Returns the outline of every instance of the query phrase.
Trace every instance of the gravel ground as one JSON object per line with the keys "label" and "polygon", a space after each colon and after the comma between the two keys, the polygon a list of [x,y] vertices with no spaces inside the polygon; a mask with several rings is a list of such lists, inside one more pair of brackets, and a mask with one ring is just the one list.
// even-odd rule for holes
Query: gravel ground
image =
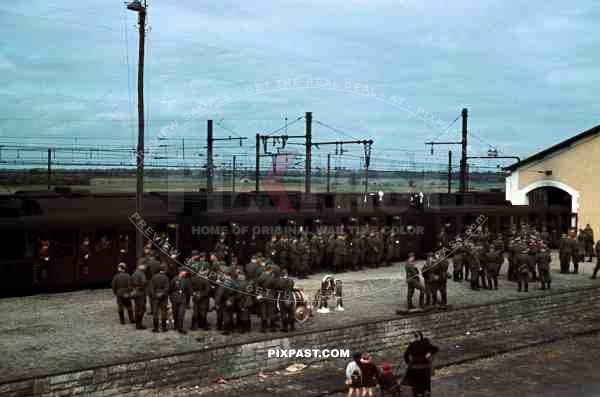
{"label": "gravel ground", "polygon": [[600,374],[597,369],[600,352],[600,335],[575,338],[545,345],[535,348],[482,360],[466,365],[451,367],[438,371],[433,382],[434,395],[443,395],[447,397],[505,396],[510,395],[533,397],[568,397],[572,396],[583,397],[596,397],[600,395]]}
{"label": "gravel ground", "polygon": [[[18,378],[79,369],[87,367],[184,351],[209,346],[264,339],[266,335],[255,332],[248,335],[223,336],[216,331],[197,331],[182,335],[175,332],[155,334],[148,331],[135,331],[132,325],[119,325],[114,298],[110,290],[86,290],[70,293],[1,299],[0,307],[4,319],[0,324],[0,343],[3,353],[0,357],[0,381]],[[345,312],[334,312],[325,315],[317,314],[306,323],[297,327],[297,331],[318,330],[353,322],[393,317],[399,304],[404,304],[406,290],[402,265],[398,263],[390,267],[345,273],[338,276],[344,283],[344,289],[353,293],[344,300]],[[465,283],[449,282],[449,301],[454,307],[505,300],[524,296],[516,292],[516,285],[501,278],[498,291],[471,291]],[[596,281],[588,279],[594,265],[587,263],[583,265],[579,275],[562,275],[557,272],[558,265],[555,259],[553,269],[553,290],[557,291],[576,287],[594,285]],[[312,298],[323,274],[296,282],[298,286],[305,289]],[[534,286],[529,295],[546,293]],[[188,311],[186,317],[187,325],[192,314]],[[150,326],[151,318],[146,317],[146,325]],[[208,319],[214,324],[214,312]]]}

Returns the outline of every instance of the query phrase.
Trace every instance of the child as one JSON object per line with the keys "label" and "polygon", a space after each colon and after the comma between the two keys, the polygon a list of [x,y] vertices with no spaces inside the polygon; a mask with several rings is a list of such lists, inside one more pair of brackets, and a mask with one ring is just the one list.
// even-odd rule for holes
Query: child
{"label": "child", "polygon": [[354,395],[358,397],[360,396],[360,392],[362,388],[362,378],[360,370],[357,369],[352,373],[349,388],[348,397],[352,397]]}
{"label": "child", "polygon": [[362,358],[360,363],[360,367],[362,375],[362,384],[363,388],[362,396],[366,396],[373,397],[378,383],[378,370],[372,359],[369,354],[365,354]]}
{"label": "child", "polygon": [[348,397],[352,397],[354,394],[357,397],[360,395],[360,390],[362,386],[362,375],[360,367],[360,362],[362,354],[358,352],[353,354],[353,360],[349,362],[346,368],[346,385],[349,386]]}

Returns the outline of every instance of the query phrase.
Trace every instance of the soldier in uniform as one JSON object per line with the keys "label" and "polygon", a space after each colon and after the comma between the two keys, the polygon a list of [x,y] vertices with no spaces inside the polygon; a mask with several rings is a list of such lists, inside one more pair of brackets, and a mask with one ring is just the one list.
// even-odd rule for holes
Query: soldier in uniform
{"label": "soldier in uniform", "polygon": [[375,268],[382,267],[385,256],[384,257],[385,252],[384,251],[385,247],[382,233],[376,231],[373,235],[372,244],[373,244],[372,251],[374,254],[374,258]]}
{"label": "soldier in uniform", "polygon": [[169,290],[170,292],[170,300],[172,305],[173,311],[174,323],[177,331],[183,334],[187,333],[184,328],[184,321],[186,309],[186,304],[185,300],[186,294],[191,294],[191,287],[184,267],[179,267],[179,274],[172,279]]}
{"label": "soldier in uniform", "polygon": [[160,271],[161,263],[156,257],[151,245],[144,248],[145,254],[144,261],[146,278],[148,282],[147,285],[146,294],[148,298],[148,302],[150,303],[149,308],[150,310],[148,314],[152,315],[154,313],[153,300],[151,295],[150,286],[150,281],[154,275]]}
{"label": "soldier in uniform", "polygon": [[277,303],[279,307],[282,326],[282,332],[288,332],[288,328],[292,333],[295,329],[295,312],[296,308],[294,294],[293,296],[294,283],[292,279],[288,278],[287,272],[284,270],[281,277],[276,279],[276,282],[274,286],[276,290],[276,295]]}
{"label": "soldier in uniform", "polygon": [[245,265],[244,272],[248,280],[254,280],[257,276],[257,271],[260,266],[261,268],[261,265],[256,254],[251,259],[249,263]]}
{"label": "soldier in uniform", "polygon": [[143,330],[147,328],[143,324],[143,318],[146,308],[146,287],[147,281],[145,271],[144,258],[140,258],[138,261],[138,265],[136,270],[133,274],[130,279],[132,291],[134,295],[136,329]]}
{"label": "soldier in uniform", "polygon": [[498,289],[498,278],[502,264],[503,259],[502,256],[501,251],[495,250],[494,245],[490,245],[487,252],[485,256],[486,269],[487,283],[488,289]]}
{"label": "soldier in uniform", "polygon": [[462,240],[457,236],[457,246],[454,250],[452,254],[453,270],[453,279],[456,283],[462,281],[464,277],[463,270],[465,258],[465,248],[462,243]]}
{"label": "soldier in uniform", "polygon": [[379,266],[378,258],[377,245],[375,241],[375,234],[371,232],[366,240],[367,245],[366,250],[367,251],[366,258],[369,267],[374,268],[378,268]]}
{"label": "soldier in uniform", "polygon": [[153,314],[153,332],[159,332],[159,314],[160,312],[161,327],[163,332],[167,332],[167,308],[169,292],[169,285],[170,281],[166,274],[167,266],[164,264],[160,264],[159,272],[153,275],[149,283],[149,289],[152,300]]}
{"label": "soldier in uniform", "polygon": [[480,267],[481,267],[480,263],[480,259],[478,253],[479,250],[474,247],[472,243],[467,243],[467,260],[468,268],[470,272],[470,283],[471,289],[475,290],[479,290],[479,283]]}
{"label": "soldier in uniform", "polygon": [[421,282],[419,278],[419,271],[416,265],[415,260],[415,256],[413,252],[409,253],[408,260],[405,266],[407,286],[408,287],[407,296],[407,308],[410,310],[414,308],[412,300],[415,290],[419,290],[419,305],[422,309],[424,306],[424,300],[425,288]]}
{"label": "soldier in uniform", "polygon": [[504,254],[505,250],[505,246],[504,241],[501,234],[498,234],[496,238],[493,242],[492,245],[494,249],[498,254],[502,256]]}
{"label": "soldier in uniform", "polygon": [[116,297],[120,322],[121,324],[125,324],[124,309],[125,307],[127,310],[128,318],[131,323],[135,323],[133,312],[131,299],[130,276],[126,271],[128,266],[122,262],[118,266],[118,273],[112,278],[111,287]]}
{"label": "soldier in uniform", "polygon": [[271,238],[272,239],[267,242],[265,249],[265,253],[267,258],[270,258],[274,260],[277,260],[278,252],[277,253],[278,243],[277,236],[272,234]]}
{"label": "soldier in uniform", "polygon": [[397,260],[399,256],[400,244],[400,238],[399,234],[394,231],[389,235],[388,246],[388,252],[387,261],[390,266],[393,262]]}
{"label": "soldier in uniform", "polygon": [[337,236],[334,234],[330,234],[327,241],[325,242],[324,247],[325,254],[324,255],[324,264],[327,269],[335,270],[335,247],[337,243]]}
{"label": "soldier in uniform", "polygon": [[599,239],[597,243],[596,241],[595,249],[596,261],[597,261],[594,269],[593,274],[591,277],[591,279],[595,279],[597,275],[597,273],[600,269],[600,241]]}
{"label": "soldier in uniform", "polygon": [[233,331],[234,325],[235,299],[238,292],[238,287],[236,273],[231,271],[231,267],[224,270],[224,279],[218,286],[214,298],[217,309],[222,312],[223,326],[222,325],[223,335],[228,335]]}
{"label": "soldier in uniform", "polygon": [[530,267],[530,260],[529,251],[526,247],[515,257],[515,262],[517,272],[518,280],[518,291],[520,292],[524,290],[524,292],[528,292],[529,271]]}
{"label": "soldier in uniform", "polygon": [[428,306],[433,302],[434,306],[436,303],[436,296],[434,296],[435,292],[437,288],[438,281],[435,267],[436,263],[433,256],[433,253],[429,252],[427,255],[427,258],[423,265],[421,270],[421,274],[423,275],[425,291],[425,305]]}
{"label": "soldier in uniform", "polygon": [[530,241],[529,246],[529,253],[530,257],[529,264],[530,267],[529,270],[531,277],[532,281],[537,281],[536,266],[537,260],[537,256],[539,249],[538,240],[534,239],[533,237]]}
{"label": "soldier in uniform", "polygon": [[333,267],[335,273],[342,273],[344,270],[344,262],[346,258],[346,242],[343,235],[340,234],[334,242],[333,245],[334,249],[333,250]]}
{"label": "soldier in uniform", "polygon": [[239,287],[235,299],[235,305],[237,316],[237,326],[240,333],[251,332],[251,324],[250,311],[254,303],[254,298],[253,293],[255,289],[253,281],[247,279],[244,273],[240,273],[238,276],[238,283]]}
{"label": "soldier in uniform", "polygon": [[278,264],[281,268],[285,269],[289,269],[293,266],[292,262],[293,256],[291,255],[292,243],[288,236],[284,234],[278,242],[277,248],[278,258],[274,262]]}
{"label": "soldier in uniform", "polygon": [[317,234],[313,234],[310,240],[310,271],[314,273],[319,271],[321,266],[322,255],[322,251],[321,236]]}
{"label": "soldier in uniform", "polygon": [[273,317],[274,313],[274,299],[276,279],[272,271],[272,265],[269,264],[265,266],[264,271],[260,274],[256,280],[256,291],[257,299],[260,311],[261,323],[261,332],[266,332],[268,327],[273,331],[276,331]]}
{"label": "soldier in uniform", "polygon": [[214,250],[215,254],[220,261],[227,261],[229,254],[229,248],[226,243],[225,239],[225,235],[223,232],[220,236],[219,240],[215,245]]}
{"label": "soldier in uniform", "polygon": [[550,271],[551,256],[550,251],[545,244],[542,244],[537,254],[536,260],[539,272],[539,279],[541,283],[541,289],[544,290],[547,288],[550,289],[551,280]]}
{"label": "soldier in uniform", "polygon": [[549,233],[546,225],[542,226],[542,231],[540,235],[540,238],[544,243],[548,247],[551,242],[550,239],[550,233]]}
{"label": "soldier in uniform", "polygon": [[190,330],[195,330],[199,327],[205,330],[209,330],[210,328],[207,319],[207,315],[209,308],[209,303],[212,291],[211,287],[211,283],[206,272],[199,271],[193,273],[190,279],[190,284],[192,292],[193,311]]}
{"label": "soldier in uniform", "polygon": [[478,260],[479,264],[477,275],[478,279],[478,283],[482,288],[487,289],[487,277],[486,273],[487,269],[486,256],[486,246],[484,241],[475,247],[475,254]]}
{"label": "soldier in uniform", "polygon": [[560,274],[567,274],[570,266],[571,255],[570,254],[570,246],[568,240],[567,234],[562,234],[559,244]]}
{"label": "soldier in uniform", "polygon": [[[577,237],[577,253],[578,263],[581,262],[585,262],[586,250],[586,244],[587,238],[585,230],[581,228]],[[577,274],[577,272],[574,273]]]}
{"label": "soldier in uniform", "polygon": [[447,305],[447,284],[449,275],[448,273],[449,265],[449,261],[444,257],[442,253],[438,252],[435,257],[435,260],[438,262],[436,266],[437,272],[438,272],[439,282],[437,286],[437,291],[434,291],[435,295],[439,290],[441,297],[440,303],[443,307]]}
{"label": "soldier in uniform", "polygon": [[[571,259],[573,263],[573,267],[574,269],[573,274],[578,274],[578,270],[579,264],[581,258],[580,253],[581,255],[581,248],[583,248],[583,241],[579,241],[573,232],[570,237],[567,241],[567,245],[570,252]],[[568,274],[568,269],[567,272]]]}
{"label": "soldier in uniform", "polygon": [[509,281],[513,281],[518,280],[518,273],[516,269],[516,258],[519,254],[522,249],[519,236],[511,240],[508,245],[508,256],[509,262],[508,277]]}
{"label": "soldier in uniform", "polygon": [[588,223],[583,231],[584,235],[585,255],[589,258],[588,262],[592,262],[592,258],[594,249],[594,239],[593,230],[589,224]]}
{"label": "soldier in uniform", "polygon": [[302,279],[306,279],[310,271],[309,265],[310,261],[311,250],[309,244],[304,235],[303,235],[297,244],[296,249],[296,254],[298,257],[297,267],[298,265],[297,271],[298,277]]}

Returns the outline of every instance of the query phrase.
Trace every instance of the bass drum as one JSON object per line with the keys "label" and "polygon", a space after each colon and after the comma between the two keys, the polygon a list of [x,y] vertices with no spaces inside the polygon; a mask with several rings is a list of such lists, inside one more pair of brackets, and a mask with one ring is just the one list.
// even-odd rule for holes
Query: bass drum
{"label": "bass drum", "polygon": [[312,305],[308,297],[303,290],[299,289],[294,289],[293,292],[296,303],[296,308],[295,313],[297,323],[305,323],[312,315]]}

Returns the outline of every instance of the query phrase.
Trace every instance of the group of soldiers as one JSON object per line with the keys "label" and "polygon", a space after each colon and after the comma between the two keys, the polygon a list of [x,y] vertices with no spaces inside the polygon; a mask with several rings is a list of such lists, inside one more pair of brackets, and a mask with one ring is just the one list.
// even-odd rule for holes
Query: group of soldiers
{"label": "group of soldiers", "polygon": [[[251,330],[251,314],[257,314],[261,320],[261,332],[276,331],[280,327],[283,332],[293,331],[295,327],[295,314],[294,281],[288,277],[287,271],[282,269],[260,254],[255,255],[244,268],[235,262],[228,266],[223,259],[212,252],[208,257],[204,254],[194,250],[190,259],[185,266],[179,266],[173,257],[159,262],[160,255],[148,245],[144,257],[139,259],[134,273],[129,276],[125,263],[119,264],[117,273],[112,280],[112,288],[117,300],[120,322],[125,325],[125,309],[127,310],[129,322],[135,323],[137,330],[146,330],[143,321],[148,301],[153,321],[153,332],[165,331],[169,330],[168,323],[172,315],[173,328],[183,334],[187,333],[184,324],[186,310],[192,309],[191,330],[201,329],[210,330],[207,318],[209,311],[214,310],[217,314],[217,329],[227,335],[235,331],[245,333]],[[210,307],[211,298],[215,307]],[[170,302],[171,313],[167,310]]]}
{"label": "group of soldiers", "polygon": [[[319,232],[291,234],[274,234],[264,247],[265,256],[289,271],[292,276],[303,278],[310,274],[319,272],[326,269],[336,273],[340,273],[351,270],[359,270],[365,267],[376,268],[383,266],[389,266],[394,261],[401,260],[401,240],[399,234],[393,231],[387,232],[378,227],[368,228],[362,228],[360,233],[351,233],[340,230],[335,233],[324,234]],[[227,258],[229,253],[232,258],[241,257],[237,252],[231,252],[223,236],[215,246],[214,253],[220,257]],[[260,251],[254,241],[254,253]]]}
{"label": "group of soldiers", "polygon": [[[409,310],[414,308],[413,299],[415,291],[419,291],[419,305],[423,307],[432,304],[447,305],[447,280],[451,278],[456,282],[469,281],[472,290],[489,289],[498,289],[498,277],[503,264],[508,263],[507,277],[509,281],[516,281],[519,292],[529,292],[529,281],[538,281],[542,290],[551,289],[551,277],[550,266],[552,259],[549,244],[551,239],[545,227],[541,232],[525,224],[518,230],[514,227],[507,232],[494,235],[486,228],[478,228],[464,240],[458,237],[451,243],[443,230],[438,237],[439,249],[434,253],[429,253],[420,270],[416,264],[414,253],[410,254],[406,265],[407,295],[407,306]],[[561,266],[561,273],[568,274],[573,263],[573,274],[578,274],[578,264],[587,258],[590,263],[595,252],[598,259],[592,277],[596,278],[600,265],[600,240],[594,245],[593,231],[589,224],[583,229],[564,234],[559,241],[559,255]],[[450,258],[452,263],[452,275],[448,271],[450,264]]]}
{"label": "group of soldiers", "polygon": [[[255,313],[261,318],[261,331],[275,330],[280,320],[283,330],[293,329],[295,316],[290,302],[294,301],[292,277],[302,278],[326,268],[337,273],[369,267],[387,266],[400,259],[400,236],[371,228],[367,233],[356,234],[342,233],[325,236],[319,233],[291,235],[275,235],[264,245],[265,255],[255,252],[245,266],[238,263],[235,248],[231,249],[222,235],[208,255],[194,250],[186,266],[180,267],[175,259],[160,255],[148,244],[144,257],[139,259],[136,271],[130,276],[122,262],[111,284],[117,298],[120,321],[125,324],[125,308],[131,322],[139,329],[144,329],[143,318],[148,305],[153,318],[153,331],[168,330],[167,322],[172,316],[174,328],[185,334],[184,321],[186,309],[192,309],[191,329],[208,329],[207,313],[212,310],[217,311],[217,328],[227,334],[235,330],[246,332],[250,330],[250,314]],[[514,227],[505,233],[493,234],[486,227],[480,227],[463,239],[457,237],[451,242],[444,231],[438,236],[438,250],[429,254],[420,270],[413,253],[409,253],[406,268],[406,276],[408,289],[407,304],[409,309],[414,308],[412,300],[415,291],[419,291],[419,306],[447,304],[447,285],[449,278],[456,282],[469,281],[471,289],[498,289],[498,277],[503,264],[508,263],[508,280],[517,282],[518,291],[529,292],[529,281],[539,281],[543,290],[551,288],[550,262],[551,256],[549,245],[551,238],[545,227],[540,232],[525,224],[518,230]],[[575,275],[581,261],[600,250],[600,240],[595,247],[592,228],[588,224],[585,229],[563,235],[558,245],[562,273],[568,273],[572,262]],[[600,258],[591,277],[595,278],[600,267]],[[210,307],[211,297],[215,308]],[[168,313],[169,301],[172,313]]]}

